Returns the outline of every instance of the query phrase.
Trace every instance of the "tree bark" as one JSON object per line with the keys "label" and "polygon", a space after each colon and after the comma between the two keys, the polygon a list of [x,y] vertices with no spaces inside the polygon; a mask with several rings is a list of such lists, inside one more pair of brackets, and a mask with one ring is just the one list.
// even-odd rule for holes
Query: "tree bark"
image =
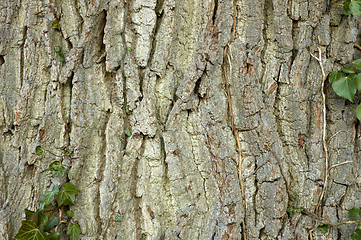
{"label": "tree bark", "polygon": [[[348,64],[360,54],[353,44],[359,41],[360,24],[356,17],[342,15],[341,7],[332,1],[320,0],[233,0],[90,0],[1,0],[0,9],[0,239],[12,239],[21,225],[25,209],[37,209],[41,195],[56,183],[47,168],[57,159],[70,169],[69,178],[80,191],[76,198],[73,221],[79,222],[82,232],[81,239],[244,239],[244,235],[249,239],[349,239],[354,225],[343,225],[331,228],[324,234],[316,229],[319,221],[334,223],[348,221],[347,209],[361,207],[360,174],[360,124],[351,110],[358,106],[336,96],[329,85],[325,84],[327,119],[323,118],[322,73],[319,64],[311,55],[320,47],[326,74]],[[329,156],[328,182],[318,210],[317,205],[323,189],[326,165],[323,140],[327,141]],[[42,146],[47,152],[44,159],[35,155],[35,146]],[[66,56],[64,63],[53,49],[59,45]],[[290,207],[305,209],[291,216],[287,211]],[[74,152],[75,160],[62,156],[65,150]],[[55,19],[59,20],[60,31],[52,28]],[[328,135],[323,139],[324,125]]]}

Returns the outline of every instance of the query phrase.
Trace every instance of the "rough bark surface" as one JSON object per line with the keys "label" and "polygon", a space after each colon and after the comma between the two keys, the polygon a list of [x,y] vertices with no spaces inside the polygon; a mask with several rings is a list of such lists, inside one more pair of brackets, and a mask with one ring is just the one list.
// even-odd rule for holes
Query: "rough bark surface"
{"label": "rough bark surface", "polygon": [[[336,96],[326,84],[327,120],[322,118],[321,69],[310,53],[315,53],[321,39],[326,74],[352,61],[359,50],[354,48],[360,29],[358,18],[342,16],[340,6],[327,0],[119,0],[0,0],[0,239],[13,239],[24,217],[24,208],[37,209],[39,196],[55,184],[48,169],[50,163],[57,159],[70,168],[69,178],[80,190],[74,206],[74,220],[80,224],[83,239],[243,239],[242,221],[245,222],[248,239],[349,239],[353,226],[333,227],[325,235],[316,230],[317,223],[307,215],[298,213],[291,218],[287,213],[288,206],[302,207],[309,212],[314,212],[322,190],[325,168],[322,134],[323,124],[326,120],[330,166],[347,161],[353,162],[332,168],[319,214],[325,221],[334,223],[347,220],[347,209],[361,207],[360,174],[360,126],[351,110],[357,106]],[[236,37],[229,47],[228,76],[235,124],[242,148],[242,174],[244,181],[246,209],[242,205],[242,197],[237,167],[238,153],[230,122],[224,76],[222,70],[223,50],[230,39],[234,18],[236,22]],[[74,162],[48,154],[41,160],[34,153],[35,147],[40,145],[59,156],[65,149],[72,150],[77,158]],[[60,61],[54,46],[60,46],[65,54],[65,64]],[[61,32],[51,28],[54,19],[59,19]],[[130,128],[133,132],[129,138],[124,132]],[[122,220],[114,220],[117,214]]]}

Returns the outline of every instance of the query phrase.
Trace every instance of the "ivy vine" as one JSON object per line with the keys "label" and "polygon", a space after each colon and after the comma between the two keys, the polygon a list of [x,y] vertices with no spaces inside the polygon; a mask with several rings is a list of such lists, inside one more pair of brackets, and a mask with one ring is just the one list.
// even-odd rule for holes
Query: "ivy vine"
{"label": "ivy vine", "polygon": [[[70,207],[75,201],[75,197],[79,192],[72,182],[67,182],[60,186],[56,183],[51,190],[46,191],[39,199],[39,207],[34,211],[25,208],[25,220],[22,221],[22,224],[15,237],[16,239],[23,240],[59,240],[61,235],[67,235],[70,240],[77,240],[81,234],[81,230],[79,224],[73,222],[72,218],[74,214]],[[52,177],[60,179],[64,178],[68,179],[68,170],[63,166],[61,161],[54,161],[49,166],[48,170],[52,173]],[[45,151],[41,146],[37,146],[34,153],[40,158],[45,157]],[[66,152],[63,155],[72,158],[72,153]]]}
{"label": "ivy vine", "polygon": [[321,231],[323,233],[327,233],[329,229],[329,226],[334,226],[347,225],[349,224],[357,226],[351,236],[351,239],[354,240],[361,240],[361,209],[356,207],[351,208],[353,209],[348,210],[348,215],[351,219],[355,219],[353,220],[344,222],[333,224],[326,223],[322,223],[317,226],[317,229]]}
{"label": "ivy vine", "polygon": [[[357,91],[361,92],[361,59],[358,59],[352,62],[353,68],[348,67],[344,67],[339,71],[333,71],[329,74],[328,79],[335,93],[339,96],[352,102]],[[336,226],[350,224],[355,225],[355,229],[351,236],[351,240],[361,240],[361,209],[356,207],[348,210],[348,214],[350,218],[355,220],[348,221],[334,224],[321,222],[316,228],[323,233],[327,233],[330,226]],[[348,0],[341,4],[342,10],[345,15],[350,15],[357,16],[361,15],[361,0]],[[360,103],[354,111],[359,121],[361,121],[361,105]]]}

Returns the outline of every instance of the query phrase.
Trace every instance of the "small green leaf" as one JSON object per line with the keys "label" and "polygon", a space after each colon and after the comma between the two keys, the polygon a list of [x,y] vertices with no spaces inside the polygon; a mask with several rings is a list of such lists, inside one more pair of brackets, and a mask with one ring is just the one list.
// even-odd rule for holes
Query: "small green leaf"
{"label": "small green leaf", "polygon": [[123,221],[122,220],[122,217],[118,214],[114,217],[114,221],[119,222]]}
{"label": "small green leaf", "polygon": [[22,221],[22,225],[19,230],[15,237],[16,239],[23,240],[46,240],[46,237],[42,231],[35,226],[32,222],[28,221]]}
{"label": "small green leaf", "polygon": [[45,203],[41,202],[39,205],[39,211],[43,211],[45,206]]}
{"label": "small green leaf", "polygon": [[117,33],[117,35],[121,35],[122,34],[122,30],[118,30]]}
{"label": "small green leaf", "polygon": [[58,206],[62,206],[60,205],[67,206],[73,204],[75,200],[75,195],[80,192],[79,191],[71,182],[67,182],[63,187],[61,191],[57,194],[56,199],[58,203]]}
{"label": "small green leaf", "polygon": [[357,74],[358,75],[352,74],[348,76],[351,78],[352,78],[355,84],[357,89],[361,92],[361,73]]}
{"label": "small green leaf", "polygon": [[51,28],[56,30],[60,30],[60,28],[59,21],[56,19],[55,19],[52,24]]}
{"label": "small green leaf", "polygon": [[38,156],[43,156],[44,154],[44,150],[41,146],[37,146],[35,149],[35,154]]}
{"label": "small green leaf", "polygon": [[351,239],[354,240],[361,240],[361,230],[360,229],[356,229],[354,233],[351,235]]}
{"label": "small green leaf", "polygon": [[59,54],[60,60],[59,58],[60,62],[64,63],[65,61],[65,57],[64,53],[60,52]]}
{"label": "small green leaf", "polygon": [[336,94],[339,96],[349,100],[349,101],[353,102],[353,98],[357,90],[356,87],[355,83],[353,79],[349,77],[345,77],[340,79],[337,81],[333,82],[332,87]]}
{"label": "small green leaf", "polygon": [[352,62],[352,63],[356,69],[357,69],[361,70],[361,59],[358,59]]}
{"label": "small green leaf", "polygon": [[71,210],[66,210],[65,213],[69,219],[73,217],[74,216],[74,212]]}
{"label": "small green leaf", "polygon": [[132,110],[131,112],[130,107],[128,104],[125,109],[126,114],[129,114],[127,115],[131,114]]}
{"label": "small green leaf", "polygon": [[291,219],[295,214],[295,210],[294,206],[289,206],[287,210],[288,213]]}
{"label": "small green leaf", "polygon": [[79,224],[74,224],[70,223],[68,226],[68,230],[67,230],[66,234],[69,236],[70,240],[77,240],[79,237],[81,233],[81,230]]}
{"label": "small green leaf", "polygon": [[50,204],[46,206],[43,211],[45,212],[43,213],[47,212],[50,212],[53,208],[52,204]]}
{"label": "small green leaf", "polygon": [[25,219],[30,222],[31,222],[36,226],[38,226],[39,218],[40,211],[38,210],[35,212],[25,210],[26,217]]}
{"label": "small green leaf", "polygon": [[350,11],[352,15],[356,16],[361,15],[361,1],[359,0],[351,0],[351,1],[349,5]]}
{"label": "small green leaf", "polygon": [[300,213],[304,211],[304,208],[303,207],[299,207],[297,210],[298,213]]}
{"label": "small green leaf", "polygon": [[342,77],[342,75],[340,71],[334,71],[330,73],[329,76],[329,82],[332,84],[336,81],[340,80]]}
{"label": "small green leaf", "polygon": [[74,151],[70,151],[66,150],[65,152],[64,150],[64,154],[68,157],[70,158],[74,156]]}
{"label": "small green leaf", "polygon": [[54,199],[54,195],[58,193],[59,191],[58,185],[56,185],[54,186],[52,191],[46,191],[40,198],[41,204],[42,202],[45,206],[50,204]]}
{"label": "small green leaf", "polygon": [[60,233],[55,231],[51,233],[50,234],[46,233],[46,239],[49,240],[59,240],[60,238]]}
{"label": "small green leaf", "polygon": [[130,128],[129,130],[125,130],[124,132],[129,138],[132,134],[132,130]]}
{"label": "small green leaf", "polygon": [[345,73],[354,73],[356,72],[352,69],[348,67],[343,67],[341,70]]}
{"label": "small green leaf", "polygon": [[126,154],[129,158],[130,155],[130,152],[126,152]]}
{"label": "small green leaf", "polygon": [[351,13],[350,8],[350,4],[351,0],[347,0],[344,4],[343,2],[343,7],[342,9],[344,14],[346,15],[350,15]]}
{"label": "small green leaf", "polygon": [[299,197],[298,193],[294,192],[293,194],[297,201],[300,201],[300,197]]}
{"label": "small green leaf", "polygon": [[48,220],[48,216],[46,214],[40,213],[39,212],[38,225],[39,226],[45,226]]}
{"label": "small green leaf", "polygon": [[361,104],[359,104],[355,110],[351,110],[354,112],[355,112],[357,117],[360,122],[361,122]]}
{"label": "small green leaf", "polygon": [[59,217],[54,217],[49,220],[47,222],[44,228],[44,231],[47,232],[55,228],[60,222]]}
{"label": "small green leaf", "polygon": [[321,232],[325,234],[326,232],[327,234],[328,229],[328,225],[326,224],[321,224],[317,226],[317,229],[321,231]]}
{"label": "small green leaf", "polygon": [[62,166],[60,161],[56,161],[52,162],[49,166],[49,170],[52,171],[59,171],[61,167]]}
{"label": "small green leaf", "polygon": [[348,214],[350,218],[358,218],[356,217],[360,216],[361,212],[361,209],[359,208],[353,207],[352,209],[348,210]]}
{"label": "small green leaf", "polygon": [[130,47],[127,48],[129,52],[132,52],[132,48]]}
{"label": "small green leaf", "polygon": [[60,161],[56,161],[52,163],[51,163],[49,167],[49,170],[52,172],[54,177],[60,177],[60,178],[64,176],[66,172],[66,170],[62,165]]}
{"label": "small green leaf", "polygon": [[25,210],[25,216],[26,214],[25,218],[26,220],[31,221],[33,216],[35,213],[36,212],[26,209]]}
{"label": "small green leaf", "polygon": [[60,53],[61,51],[61,47],[59,46],[55,46],[54,49],[56,53]]}

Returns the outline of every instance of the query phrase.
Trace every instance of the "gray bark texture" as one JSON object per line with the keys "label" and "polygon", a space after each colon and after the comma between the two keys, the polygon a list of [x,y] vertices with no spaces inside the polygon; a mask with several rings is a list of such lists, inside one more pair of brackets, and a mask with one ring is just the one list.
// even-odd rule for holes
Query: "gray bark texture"
{"label": "gray bark texture", "polygon": [[[347,209],[361,207],[360,126],[352,109],[356,108],[359,98],[352,104],[336,95],[329,84],[325,84],[327,119],[323,118],[322,75],[320,65],[309,53],[317,55],[317,48],[321,47],[325,74],[351,63],[360,53],[353,45],[359,41],[360,24],[356,17],[342,15],[341,7],[332,1],[322,0],[49,0],[0,0],[0,239],[12,239],[21,225],[25,208],[33,210],[39,206],[39,197],[56,183],[48,169],[52,161],[59,160],[70,170],[68,177],[80,191],[73,206],[74,216],[72,221],[79,223],[82,231],[80,239],[223,239],[251,239],[349,239],[355,225],[334,226],[325,234],[316,229],[318,224],[312,217],[331,223],[348,221]],[[329,176],[323,199],[317,209],[325,178],[325,155],[322,136],[324,123],[327,127],[327,145],[329,153]],[[43,159],[35,155],[35,146],[41,146],[48,151]],[[305,211],[290,217],[286,209],[303,207]],[[60,46],[65,55],[65,62],[61,62],[54,46]],[[74,151],[73,161],[63,156],[64,149]],[[60,31],[50,28],[55,19],[59,19]],[[232,128],[229,100],[230,98],[236,135]],[[233,22],[235,26],[234,40],[227,45],[231,38]],[[228,95],[224,68],[227,72],[230,94]],[[236,145],[239,138],[241,153]],[[238,169],[239,155],[243,157]]]}

